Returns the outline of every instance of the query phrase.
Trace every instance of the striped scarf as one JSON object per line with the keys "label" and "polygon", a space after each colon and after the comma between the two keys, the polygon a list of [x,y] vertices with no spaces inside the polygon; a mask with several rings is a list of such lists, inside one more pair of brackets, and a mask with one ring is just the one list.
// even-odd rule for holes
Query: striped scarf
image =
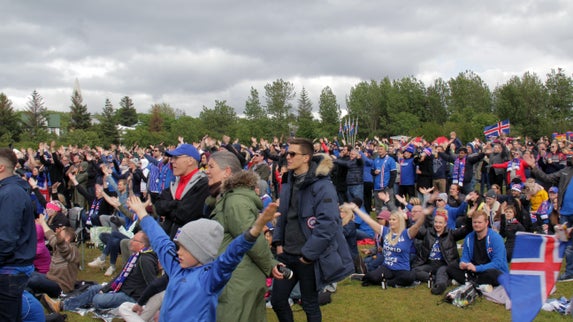
{"label": "striped scarf", "polygon": [[150,247],[146,247],[140,251],[131,255],[128,260],[126,266],[125,264],[121,272],[118,276],[112,283],[111,287],[114,293],[119,292],[123,284],[135,266],[139,256],[142,252],[143,253],[153,252]]}
{"label": "striped scarf", "polygon": [[464,157],[463,159],[457,158],[454,163],[453,184],[458,184],[461,188],[463,185],[465,171],[465,168],[466,158]]}

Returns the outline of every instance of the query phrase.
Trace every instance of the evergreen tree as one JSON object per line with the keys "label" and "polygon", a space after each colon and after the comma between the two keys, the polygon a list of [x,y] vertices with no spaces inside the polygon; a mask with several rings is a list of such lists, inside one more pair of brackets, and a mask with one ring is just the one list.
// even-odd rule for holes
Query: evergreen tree
{"label": "evergreen tree", "polygon": [[149,122],[149,128],[150,132],[161,132],[163,129],[163,119],[161,115],[161,108],[158,104],[154,104],[151,108],[151,116]]}
{"label": "evergreen tree", "polygon": [[244,114],[248,120],[258,120],[265,119],[266,115],[259,98],[259,93],[255,88],[251,87],[250,91],[250,95],[245,104],[245,109]]}
{"label": "evergreen tree", "polygon": [[229,135],[233,136],[237,119],[237,116],[233,107],[229,106],[226,101],[220,101],[216,100],[214,108],[210,109],[204,106],[198,118],[202,121],[203,125],[212,136],[220,137],[223,135]]}
{"label": "evergreen tree", "polygon": [[69,130],[82,129],[86,129],[90,128],[91,124],[91,116],[87,109],[87,105],[83,104],[83,98],[80,91],[78,89],[74,89],[73,94],[71,98],[72,103],[70,106],[70,115]]}
{"label": "evergreen tree", "polygon": [[323,88],[319,100],[319,111],[320,121],[322,132],[322,136],[334,136],[338,131],[339,124],[341,112],[340,107],[337,101],[336,97],[331,88],[327,86],[328,87]]}
{"label": "evergreen tree", "polygon": [[296,136],[300,137],[304,137],[312,139],[316,136],[316,129],[314,125],[313,117],[312,112],[312,104],[308,96],[307,90],[303,87],[298,102],[298,106],[297,113],[298,111],[297,123],[298,127],[297,131]]}
{"label": "evergreen tree", "polygon": [[289,134],[289,123],[293,118],[290,112],[292,108],[291,102],[295,97],[294,85],[292,83],[279,79],[270,84],[265,85],[266,111],[272,120],[273,135],[279,136]]}
{"label": "evergreen tree", "polygon": [[138,119],[137,112],[135,108],[132,100],[127,96],[126,96],[121,99],[120,103],[120,107],[117,111],[117,119],[120,125],[132,127],[138,123]]}
{"label": "evergreen tree", "polygon": [[119,143],[119,134],[117,128],[116,113],[112,104],[110,100],[106,97],[105,105],[103,109],[102,114],[100,119],[101,125],[101,130],[103,137],[108,141],[107,144],[115,144]]}
{"label": "evergreen tree", "polygon": [[7,97],[4,93],[0,93],[0,136],[3,140],[10,141],[17,140],[20,129],[18,118],[12,107],[12,102]]}
{"label": "evergreen tree", "polygon": [[24,112],[25,118],[25,125],[30,134],[30,138],[34,139],[44,132],[47,126],[47,110],[44,104],[43,97],[35,90],[34,90],[27,104]]}

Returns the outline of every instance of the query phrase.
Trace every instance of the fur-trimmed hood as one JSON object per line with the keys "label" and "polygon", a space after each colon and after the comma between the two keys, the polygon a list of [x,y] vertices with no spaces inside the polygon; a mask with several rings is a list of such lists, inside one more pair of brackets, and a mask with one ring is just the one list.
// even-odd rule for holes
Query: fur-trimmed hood
{"label": "fur-trimmed hood", "polygon": [[[305,176],[304,181],[302,185],[304,187],[308,185],[321,178],[325,177],[329,178],[331,172],[334,166],[333,160],[328,154],[324,153],[318,153],[313,155],[308,172]],[[289,171],[287,178],[287,182],[291,179],[293,175],[293,171]]]}
{"label": "fur-trimmed hood", "polygon": [[324,153],[316,153],[318,154],[314,154],[312,159],[312,163],[316,163],[316,167],[314,173],[315,176],[328,176],[332,170],[334,166],[334,164],[333,160],[328,154]]}
{"label": "fur-trimmed hood", "polygon": [[241,171],[232,175],[232,176],[225,180],[221,189],[221,192],[224,193],[239,187],[249,188],[253,190],[256,188],[260,179],[258,175],[252,171]]}

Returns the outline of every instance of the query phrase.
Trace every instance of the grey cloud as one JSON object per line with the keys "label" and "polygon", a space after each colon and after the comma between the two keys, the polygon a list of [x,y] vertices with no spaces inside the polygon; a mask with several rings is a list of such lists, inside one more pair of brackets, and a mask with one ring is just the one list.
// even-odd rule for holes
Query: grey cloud
{"label": "grey cloud", "polygon": [[316,110],[321,89],[326,86],[337,87],[336,93],[342,106],[352,84],[347,80],[367,80],[411,76],[449,78],[467,69],[486,74],[493,84],[528,70],[544,75],[548,66],[563,67],[570,73],[573,68],[571,30],[571,2],[558,0],[539,2],[491,1],[470,2],[466,1],[297,1],[285,2],[263,1],[108,1],[72,2],[60,0],[31,3],[25,1],[3,0],[2,6],[6,19],[0,30],[0,36],[7,45],[0,48],[0,90],[16,101],[25,100],[21,93],[30,93],[35,88],[42,89],[48,105],[66,110],[75,78],[79,80],[90,111],[99,111],[106,97],[120,98],[129,94],[142,112],[155,102],[165,102],[184,109],[190,115],[198,115],[202,106],[213,106],[215,100],[225,100],[239,112],[243,110],[250,86],[256,87],[263,99],[263,85],[277,79],[296,80],[297,92],[304,86],[309,90]]}

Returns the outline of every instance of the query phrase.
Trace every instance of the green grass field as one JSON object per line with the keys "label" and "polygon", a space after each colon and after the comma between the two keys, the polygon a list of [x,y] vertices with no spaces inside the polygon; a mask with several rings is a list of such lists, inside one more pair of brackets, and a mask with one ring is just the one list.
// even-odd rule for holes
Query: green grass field
{"label": "green grass field", "polygon": [[[466,321],[511,321],[511,313],[502,306],[481,298],[467,308],[462,309],[441,301],[442,297],[431,295],[426,285],[422,284],[414,288],[391,288],[384,290],[377,286],[361,287],[360,282],[347,279],[338,283],[337,291],[332,296],[332,303],[322,306],[323,321],[331,322],[354,321]],[[100,281],[98,282],[109,281],[100,270],[87,267],[80,274],[79,279]],[[557,298],[561,296],[571,297],[573,293],[573,282],[557,283],[557,292],[550,297]],[[537,317],[534,321],[571,321],[570,317],[565,317],[553,312],[542,312]],[[301,306],[294,305],[293,309],[296,321],[307,321]],[[69,321],[93,321],[93,318],[80,316],[73,313],[67,312]],[[95,249],[85,249],[85,263],[89,262],[100,253]],[[267,308],[267,315],[268,321],[278,321],[272,310]],[[118,266],[121,265],[121,257],[118,261]],[[114,321],[121,321],[119,318]]]}

